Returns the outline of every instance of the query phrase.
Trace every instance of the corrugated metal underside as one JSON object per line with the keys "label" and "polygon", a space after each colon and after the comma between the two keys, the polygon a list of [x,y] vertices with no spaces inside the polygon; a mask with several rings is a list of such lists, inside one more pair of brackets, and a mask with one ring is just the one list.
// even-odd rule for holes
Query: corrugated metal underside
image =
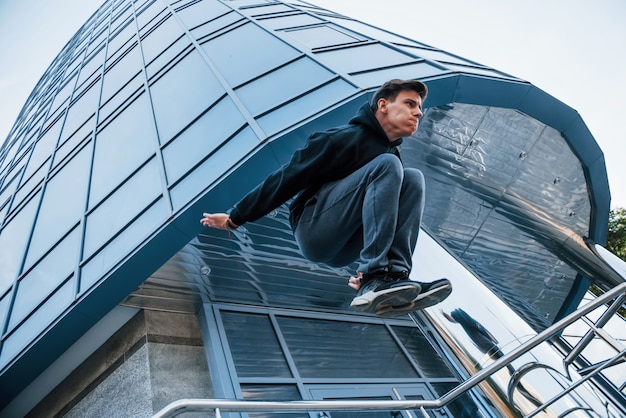
{"label": "corrugated metal underside", "polygon": [[[429,109],[416,136],[404,142],[401,151],[405,165],[420,168],[427,178],[427,200],[424,225],[474,271],[480,279],[534,327],[540,329],[552,322],[575,283],[577,272],[552,251],[555,241],[570,234],[586,235],[589,228],[590,204],[586,181],[581,164],[559,132],[515,110],[463,104],[452,104]],[[149,279],[124,302],[131,305],[158,308],[192,310],[201,301],[238,303],[329,311],[346,309],[354,292],[346,286],[346,278],[355,271],[352,266],[339,270],[308,262],[301,257],[290,231],[285,205],[275,212],[229,237],[225,231],[207,231],[199,235]],[[419,266],[415,266],[415,277],[419,277]]]}

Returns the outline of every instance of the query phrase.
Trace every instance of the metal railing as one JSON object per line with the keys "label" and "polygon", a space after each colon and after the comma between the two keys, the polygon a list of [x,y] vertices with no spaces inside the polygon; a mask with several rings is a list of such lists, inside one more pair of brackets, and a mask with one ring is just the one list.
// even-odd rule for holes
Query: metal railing
{"label": "metal railing", "polygon": [[[215,411],[216,416],[220,417],[221,412],[306,412],[339,411],[409,410],[420,411],[427,418],[426,410],[443,408],[448,404],[537,346],[551,339],[564,329],[582,318],[588,323],[589,331],[565,358],[565,364],[569,365],[595,336],[604,339],[616,349],[616,355],[586,371],[585,376],[526,415],[526,417],[534,416],[594,377],[603,370],[626,358],[626,351],[622,345],[614,340],[601,329],[609,316],[614,314],[626,298],[626,282],[602,295],[533,337],[478,372],[438,399],[428,400],[346,400],[318,401],[314,400],[294,401],[250,401],[235,399],[182,399],[171,403],[155,414],[152,418],[164,418],[173,417],[184,412],[206,412]],[[610,301],[614,302],[595,324],[589,324],[585,316]]]}

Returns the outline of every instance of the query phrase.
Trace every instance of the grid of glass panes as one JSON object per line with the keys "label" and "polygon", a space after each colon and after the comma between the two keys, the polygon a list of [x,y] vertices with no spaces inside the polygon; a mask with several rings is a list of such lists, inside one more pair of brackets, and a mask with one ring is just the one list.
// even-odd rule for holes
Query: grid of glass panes
{"label": "grid of glass panes", "polygon": [[[439,397],[458,384],[458,380],[440,351],[426,338],[423,332],[410,321],[387,321],[349,316],[322,317],[300,313],[292,317],[287,311],[257,310],[235,311],[223,306],[216,317],[223,334],[220,338],[225,351],[217,357],[225,355],[229,375],[237,389],[234,396],[249,400],[275,400],[368,399],[397,399],[398,393],[405,399],[433,399]],[[455,416],[477,413],[477,407],[467,394],[450,405],[447,412]],[[284,416],[284,414],[258,413],[249,416],[260,417]],[[336,412],[330,416],[362,416]],[[386,413],[374,413],[370,416],[390,416]],[[431,411],[431,416],[440,416],[438,411]],[[288,416],[310,416],[302,413]]]}

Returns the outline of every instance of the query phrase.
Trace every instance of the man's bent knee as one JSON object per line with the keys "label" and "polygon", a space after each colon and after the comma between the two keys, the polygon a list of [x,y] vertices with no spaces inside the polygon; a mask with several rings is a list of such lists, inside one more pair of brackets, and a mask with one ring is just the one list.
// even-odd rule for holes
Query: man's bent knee
{"label": "man's bent knee", "polygon": [[412,184],[418,186],[423,189],[425,184],[425,179],[423,173],[419,169],[413,168],[404,168],[404,181]]}
{"label": "man's bent knee", "polygon": [[386,153],[377,156],[372,160],[368,163],[367,163],[365,167],[369,167],[376,170],[383,170],[386,174],[390,174],[395,176],[402,180],[403,176],[403,167],[401,162],[399,158],[393,154]]}

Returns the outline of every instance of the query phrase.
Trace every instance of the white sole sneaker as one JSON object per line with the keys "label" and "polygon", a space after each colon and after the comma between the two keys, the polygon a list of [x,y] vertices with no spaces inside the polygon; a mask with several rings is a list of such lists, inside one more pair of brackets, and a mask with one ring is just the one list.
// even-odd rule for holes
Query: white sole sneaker
{"label": "white sole sneaker", "polygon": [[395,317],[406,314],[410,312],[420,310],[434,305],[446,299],[452,293],[452,286],[449,280],[444,278],[430,283],[420,283],[422,287],[422,290],[416,298],[410,302],[403,305],[393,304],[381,304],[375,312],[377,316],[384,317]]}
{"label": "white sole sneaker", "polygon": [[388,288],[378,291],[372,290],[365,293],[354,298],[350,305],[352,308],[367,312],[375,312],[385,306],[401,306],[411,303],[419,296],[421,289],[420,285],[415,282]]}

